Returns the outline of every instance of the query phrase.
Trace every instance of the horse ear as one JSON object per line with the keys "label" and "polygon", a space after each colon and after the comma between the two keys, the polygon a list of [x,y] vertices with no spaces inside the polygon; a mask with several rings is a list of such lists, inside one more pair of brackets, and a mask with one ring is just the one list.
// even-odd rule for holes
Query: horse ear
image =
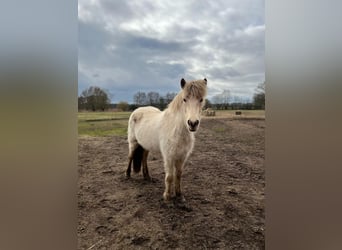
{"label": "horse ear", "polygon": [[207,80],[208,79],[204,78],[205,84],[207,84]]}
{"label": "horse ear", "polygon": [[187,82],[183,79],[185,78],[182,78],[180,84],[181,82],[181,88],[185,88],[184,87],[186,83]]}

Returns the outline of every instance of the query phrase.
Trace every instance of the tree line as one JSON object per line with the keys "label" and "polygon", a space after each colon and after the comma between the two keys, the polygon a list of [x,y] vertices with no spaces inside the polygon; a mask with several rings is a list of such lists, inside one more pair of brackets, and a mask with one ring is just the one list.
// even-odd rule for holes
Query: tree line
{"label": "tree line", "polygon": [[[139,91],[133,95],[134,104],[130,106],[134,109],[131,110],[133,110],[138,107],[147,106],[153,106],[158,108],[162,110],[164,110],[167,106],[174,98],[178,93],[172,92],[168,92],[164,95],[162,95],[157,92],[149,92],[147,93]],[[211,107],[210,101],[206,98],[205,103],[206,103],[205,108]]]}
{"label": "tree line", "polygon": [[265,109],[265,86],[266,88],[265,83],[264,81],[263,83],[259,84],[256,89],[253,98],[253,102],[256,108],[259,109]]}
{"label": "tree line", "polygon": [[145,93],[140,91],[134,94],[133,98],[134,102],[133,104],[129,104],[126,102],[122,101],[116,104],[110,103],[110,94],[106,91],[96,86],[92,86],[84,90],[78,98],[78,110],[99,111],[103,111],[109,109],[117,109],[125,111],[132,111],[138,107],[145,106],[154,106],[162,110],[166,108],[167,106],[173,99],[178,93],[169,92],[165,95],[161,95],[157,92],[149,92]]}
{"label": "tree line", "polygon": [[140,92],[135,93],[133,97],[134,104],[138,107],[145,106],[154,106],[162,110],[166,108],[167,106],[173,99],[177,94],[178,93],[170,92],[166,93],[165,95],[161,95],[157,92],[149,92],[147,93],[139,91]]}
{"label": "tree line", "polygon": [[213,109],[220,110],[226,110],[230,109],[231,110],[244,109],[248,110],[255,109],[265,109],[265,82],[259,84],[258,85],[255,90],[252,101],[244,101],[241,97],[237,96],[233,96],[230,91],[231,90],[225,89],[220,93],[212,97],[212,101],[211,106]]}
{"label": "tree line", "polygon": [[[116,104],[110,104],[110,96],[109,92],[95,86],[92,86],[82,92],[82,93],[78,98],[78,109],[81,110],[97,111],[98,110],[103,111],[109,109],[116,109],[124,111],[131,111],[139,107],[146,106],[154,106],[162,110],[165,109],[177,94],[173,92],[169,92],[163,95],[157,92],[144,92],[140,91],[135,93],[133,97],[134,104],[132,104],[122,101]],[[256,109],[265,109],[265,82],[258,85],[255,91],[252,102],[244,102],[239,96],[232,96],[228,89],[223,90],[222,93],[213,96],[211,100],[206,99],[205,106],[204,108],[212,108],[217,110],[228,109],[232,110],[243,109],[241,110]]]}
{"label": "tree line", "polygon": [[88,110],[95,111],[99,110],[103,111],[108,109],[110,106],[110,94],[106,91],[100,88],[101,87],[92,86],[85,90],[84,90],[78,98],[78,109],[81,110]]}

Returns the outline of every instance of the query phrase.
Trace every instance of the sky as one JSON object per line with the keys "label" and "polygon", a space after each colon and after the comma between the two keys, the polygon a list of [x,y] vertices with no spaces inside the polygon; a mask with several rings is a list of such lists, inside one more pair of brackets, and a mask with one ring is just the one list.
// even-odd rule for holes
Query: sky
{"label": "sky", "polygon": [[111,95],[112,102],[126,101],[132,104],[134,94],[139,91],[147,92],[154,91],[163,95],[169,92],[179,92],[181,78],[192,80],[207,78],[208,82],[208,99],[228,89],[231,94],[245,100],[251,100],[257,85],[265,81],[265,67],[264,63],[265,45],[265,39],[264,0],[218,0],[214,1],[194,0],[174,0],[170,1],[142,0],[119,1],[115,0],[78,0],[79,41],[78,52],[79,56],[78,75],[78,93],[91,86],[98,86],[108,91]]}

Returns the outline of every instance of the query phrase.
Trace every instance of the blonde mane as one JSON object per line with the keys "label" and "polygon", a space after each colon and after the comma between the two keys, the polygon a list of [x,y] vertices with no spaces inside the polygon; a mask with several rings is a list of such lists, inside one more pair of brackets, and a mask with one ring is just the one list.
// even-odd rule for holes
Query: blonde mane
{"label": "blonde mane", "polygon": [[184,87],[175,97],[172,102],[168,105],[168,109],[173,110],[171,111],[176,111],[180,109],[184,98],[195,97],[196,99],[200,99],[206,96],[207,92],[206,81],[204,80],[194,80],[196,81],[191,81],[186,83]]}

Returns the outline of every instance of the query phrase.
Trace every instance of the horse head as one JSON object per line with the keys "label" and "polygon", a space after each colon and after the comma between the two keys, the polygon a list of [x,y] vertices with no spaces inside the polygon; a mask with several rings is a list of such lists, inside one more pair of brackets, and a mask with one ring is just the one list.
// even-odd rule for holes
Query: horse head
{"label": "horse head", "polygon": [[186,82],[182,77],[180,84],[182,89],[182,104],[184,112],[185,124],[188,128],[190,132],[194,132],[198,129],[200,121],[201,112],[203,107],[205,103],[205,98],[207,91],[207,79],[201,80],[190,81]]}

